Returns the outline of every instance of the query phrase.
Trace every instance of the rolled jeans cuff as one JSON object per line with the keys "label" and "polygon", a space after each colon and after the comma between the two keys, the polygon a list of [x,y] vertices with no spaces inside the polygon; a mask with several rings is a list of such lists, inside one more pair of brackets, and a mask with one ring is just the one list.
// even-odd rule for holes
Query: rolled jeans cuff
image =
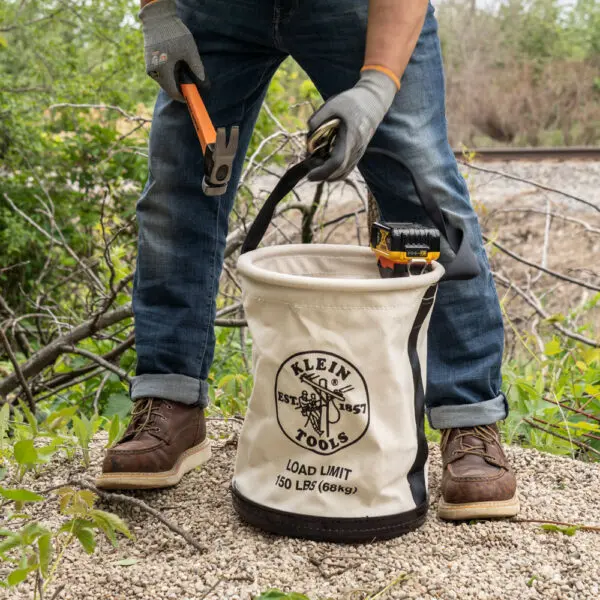
{"label": "rolled jeans cuff", "polygon": [[208,384],[206,381],[183,375],[177,374],[144,374],[133,378],[130,391],[132,400],[147,397],[151,397],[164,399],[189,405],[198,405],[205,409],[209,403],[208,388]]}
{"label": "rolled jeans cuff", "polygon": [[495,398],[477,403],[470,403],[459,405],[449,405],[432,407],[427,409],[427,414],[429,422],[432,428],[437,429],[445,429],[463,427],[473,427],[479,425],[488,425],[505,419],[508,414],[508,404],[504,394],[501,393]]}

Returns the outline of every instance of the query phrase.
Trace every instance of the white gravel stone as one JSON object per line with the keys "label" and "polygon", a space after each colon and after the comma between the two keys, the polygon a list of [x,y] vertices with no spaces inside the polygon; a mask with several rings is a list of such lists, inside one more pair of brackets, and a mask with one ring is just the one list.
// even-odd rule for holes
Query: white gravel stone
{"label": "white gravel stone", "polygon": [[[455,524],[439,521],[434,512],[439,497],[440,465],[439,449],[432,446],[430,476],[431,512],[423,528],[395,540],[365,545],[337,545],[282,538],[266,534],[242,524],[233,510],[228,490],[236,447],[216,441],[213,459],[202,468],[189,474],[176,489],[134,493],[155,508],[170,507],[164,513],[209,547],[208,553],[200,555],[180,538],[144,513],[122,505],[102,505],[104,509],[119,512],[136,532],[136,541],[121,539],[117,551],[105,540],[100,538],[97,551],[90,557],[77,549],[69,550],[56,580],[67,584],[60,600],[246,600],[271,587],[302,592],[314,600],[357,600],[378,592],[405,572],[409,578],[381,596],[381,600],[408,598],[423,600],[598,600],[600,576],[600,534],[580,531],[572,537],[541,531],[537,524],[503,521]],[[523,519],[552,520],[600,525],[600,465],[590,465],[511,446],[507,451],[518,476]],[[72,464],[57,464],[35,481],[38,490],[83,472]],[[1,599],[23,600],[33,598],[31,585],[26,583],[10,591],[0,591]],[[240,426],[211,421],[209,429],[214,440]],[[104,439],[99,436],[92,447],[93,471],[98,472]],[[139,562],[129,567],[119,567],[117,561],[136,556]],[[57,521],[46,505],[40,518],[50,523]],[[0,577],[6,572],[6,565],[0,565]]]}

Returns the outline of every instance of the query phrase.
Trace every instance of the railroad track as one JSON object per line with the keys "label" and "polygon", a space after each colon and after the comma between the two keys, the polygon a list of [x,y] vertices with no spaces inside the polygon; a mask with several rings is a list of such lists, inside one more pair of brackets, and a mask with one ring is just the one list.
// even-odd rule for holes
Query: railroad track
{"label": "railroad track", "polygon": [[[467,153],[475,152],[475,161],[531,161],[554,160],[564,161],[565,160],[583,160],[600,161],[600,147],[579,147],[545,148],[541,147],[539,148],[486,148],[467,150]],[[453,151],[457,159],[465,158],[463,151],[458,149]]]}

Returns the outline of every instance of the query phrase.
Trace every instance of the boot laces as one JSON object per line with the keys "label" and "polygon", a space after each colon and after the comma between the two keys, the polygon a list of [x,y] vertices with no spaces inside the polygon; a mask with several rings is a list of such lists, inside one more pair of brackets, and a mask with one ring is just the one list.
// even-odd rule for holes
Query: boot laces
{"label": "boot laces", "polygon": [[160,412],[161,402],[151,398],[138,400],[133,408],[129,434],[133,439],[144,432],[152,433],[156,433],[160,432],[160,428],[157,424],[157,419],[165,419]]}
{"label": "boot laces", "polygon": [[[458,428],[458,432],[453,439],[460,440],[460,453],[469,454],[477,456],[496,462],[496,458],[490,455],[486,450],[487,444],[493,445],[499,443],[499,436],[490,425],[484,426],[477,426],[469,428]],[[453,429],[448,429],[442,432],[442,449],[445,450],[449,441],[450,435]],[[467,437],[474,437],[481,441],[483,445],[474,445],[470,444],[463,439]]]}

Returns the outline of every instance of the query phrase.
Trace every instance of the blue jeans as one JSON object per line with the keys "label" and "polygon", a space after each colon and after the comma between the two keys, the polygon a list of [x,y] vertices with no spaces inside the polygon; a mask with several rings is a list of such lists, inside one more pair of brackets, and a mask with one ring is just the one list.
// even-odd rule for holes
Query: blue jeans
{"label": "blue jeans", "polygon": [[[138,204],[139,250],[133,297],[138,365],[132,388],[132,399],[150,396],[206,406],[208,401],[207,379],[214,352],[215,304],[231,210],[245,154],[269,81],[284,58],[291,55],[306,71],[325,99],[355,85],[364,58],[368,0],[177,0],[179,14],[195,36],[212,86],[203,97],[216,127],[240,126],[240,144],[227,194],[209,198],[202,193],[203,157],[185,105],[159,93],[150,137],[149,178]],[[427,389],[428,416],[433,427],[440,428],[489,424],[507,416],[506,400],[500,391],[503,326],[498,299],[482,243],[478,221],[447,139],[444,80],[436,20],[431,5],[418,43],[401,83],[402,87],[359,166],[386,220],[427,222],[404,164],[432,191],[449,218],[464,227],[481,266],[481,274],[473,280],[441,283],[430,326]]]}

